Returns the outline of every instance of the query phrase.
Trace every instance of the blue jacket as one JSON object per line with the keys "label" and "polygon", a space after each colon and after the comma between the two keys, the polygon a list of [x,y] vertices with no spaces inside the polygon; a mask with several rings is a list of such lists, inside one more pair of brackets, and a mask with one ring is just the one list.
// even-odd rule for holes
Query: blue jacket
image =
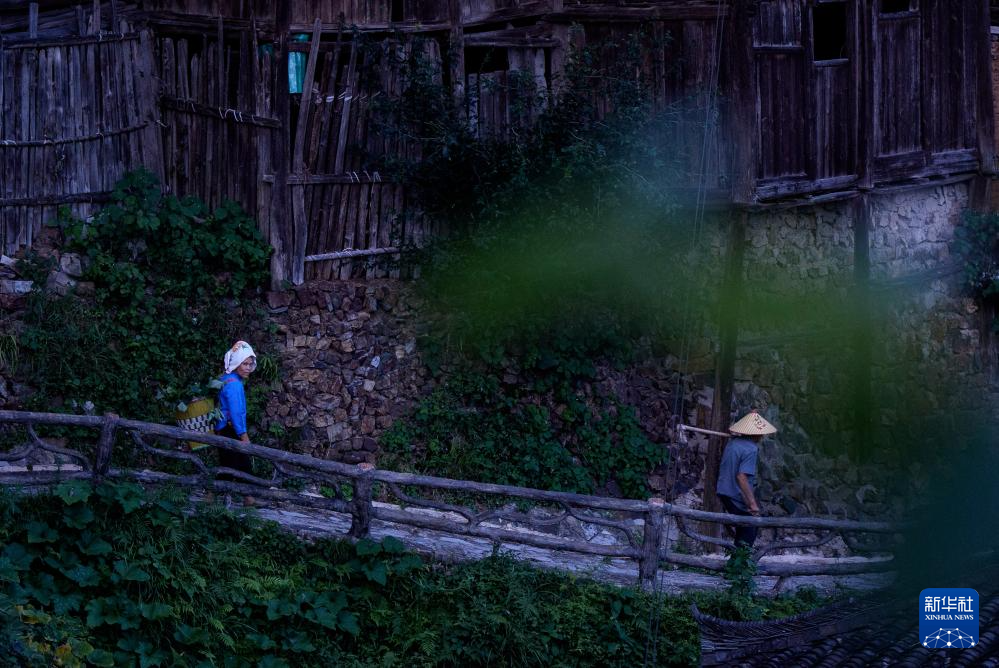
{"label": "blue jacket", "polygon": [[220,379],[223,385],[219,392],[219,406],[223,415],[222,419],[215,425],[215,430],[220,431],[229,423],[231,423],[237,435],[241,436],[247,432],[247,410],[243,383],[240,377],[235,373],[224,374]]}

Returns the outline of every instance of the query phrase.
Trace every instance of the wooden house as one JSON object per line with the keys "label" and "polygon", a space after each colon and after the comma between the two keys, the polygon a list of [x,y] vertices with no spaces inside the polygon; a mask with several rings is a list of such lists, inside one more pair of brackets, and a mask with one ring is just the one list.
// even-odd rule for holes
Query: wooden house
{"label": "wooden house", "polygon": [[647,59],[659,104],[685,97],[698,100],[703,114],[687,175],[677,186],[704,190],[713,201],[747,211],[852,198],[891,188],[971,178],[995,169],[995,143],[988,3],[984,0],[461,0],[51,0],[44,2],[0,1],[0,245],[7,254],[28,243],[58,206],[69,205],[84,213],[104,199],[120,174],[142,164],[161,176],[168,189],[217,202],[230,197],[252,212],[275,249],[275,280],[349,275],[350,263],[314,258],[347,249],[377,253],[432,232],[426,223],[399,224],[400,214],[414,205],[404,189],[371,169],[372,156],[414,151],[372,129],[365,76],[376,76],[384,92],[398,85],[390,68],[371,68],[358,39],[399,43],[418,35],[441,68],[443,82],[465,101],[469,119],[481,132],[498,132],[519,121],[504,82],[525,72],[545,92],[555,87],[572,45],[643,30],[666,36]]}

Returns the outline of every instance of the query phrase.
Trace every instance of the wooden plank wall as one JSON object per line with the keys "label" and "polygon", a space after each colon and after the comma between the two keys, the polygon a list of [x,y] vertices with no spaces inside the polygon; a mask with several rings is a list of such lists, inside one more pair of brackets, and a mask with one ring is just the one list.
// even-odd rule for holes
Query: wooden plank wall
{"label": "wooden plank wall", "polygon": [[[302,184],[307,222],[305,256],[355,249],[386,248],[421,242],[429,232],[427,224],[400,184],[390,181],[372,167],[383,155],[414,162],[419,159],[419,146],[377,126],[371,107],[376,96],[395,97],[403,91],[399,67],[411,54],[412,44],[387,39],[365,46],[346,35],[338,34],[333,48],[320,53],[316,67],[313,101],[309,108],[309,117],[297,127],[304,128],[302,172],[289,181]],[[383,263],[356,259],[309,262],[306,266],[305,278],[345,278],[352,275],[383,276],[388,272]],[[441,67],[440,44],[433,40],[420,41],[423,57]]]}
{"label": "wooden plank wall", "polygon": [[876,59],[876,77],[880,84],[877,94],[877,139],[875,146],[878,155],[883,156],[922,151],[921,74],[921,35],[919,14],[914,14],[907,18],[878,19],[878,29],[879,35]]}
{"label": "wooden plank wall", "polygon": [[762,179],[805,177],[807,169],[802,149],[807,143],[806,120],[801,92],[805,84],[805,55],[803,6],[798,0],[775,0],[770,2],[762,2],[755,20],[752,38],[755,51],[755,60],[759,122],[757,178]]}
{"label": "wooden plank wall", "polygon": [[[925,72],[922,78],[922,96],[926,121],[927,145],[936,150],[952,150],[975,146],[974,107],[977,96],[975,73],[967,68],[965,62],[954,54],[969,53],[975,48],[975,29],[978,23],[974,14],[974,2],[957,3],[939,1],[923,3],[922,52],[921,57]],[[940,58],[938,54],[945,54],[949,57]]]}
{"label": "wooden plank wall", "polygon": [[113,27],[98,3],[86,12],[74,12],[76,34],[65,38],[6,41],[0,51],[0,250],[11,255],[23,246],[30,245],[44,223],[56,217],[58,206],[67,205],[79,216],[88,216],[96,204],[105,200],[118,179],[128,170],[144,165],[157,173],[162,156],[151,93],[153,85],[150,35],[146,32],[132,32],[125,20]]}
{"label": "wooden plank wall", "polygon": [[272,116],[271,99],[274,62],[272,50],[261,46],[249,30],[228,33],[217,27],[214,32],[193,36],[161,32],[156,42],[156,57],[159,68],[162,142],[164,147],[164,183],[174,193],[197,196],[214,207],[226,200],[238,202],[255,217],[265,238],[270,238],[269,199],[260,191],[269,151],[270,133],[281,126]]}

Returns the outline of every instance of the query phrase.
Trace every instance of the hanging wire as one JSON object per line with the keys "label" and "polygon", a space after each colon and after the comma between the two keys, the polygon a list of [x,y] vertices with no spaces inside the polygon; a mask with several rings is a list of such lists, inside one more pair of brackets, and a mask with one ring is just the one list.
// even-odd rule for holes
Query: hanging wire
{"label": "hanging wire", "polygon": [[[714,38],[710,63],[711,68],[706,98],[697,192],[695,203],[693,229],[688,252],[693,253],[700,244],[707,202],[707,158],[716,123],[716,109],[720,64],[721,42],[724,34],[725,18],[723,11],[723,0],[717,0],[716,5]],[[687,375],[692,344],[690,331],[692,327],[691,298],[692,287],[689,283],[684,290],[682,302],[681,339],[673,401],[673,440],[678,442],[677,426],[685,410],[684,381]],[[661,620],[665,575],[657,568],[654,576],[653,595],[653,605],[650,614],[643,666],[658,666],[658,639]],[[667,478],[670,482],[668,499],[674,499],[679,467],[679,456],[673,456],[668,464]],[[673,514],[668,512],[663,534],[665,547],[669,550],[669,539],[674,520]]]}

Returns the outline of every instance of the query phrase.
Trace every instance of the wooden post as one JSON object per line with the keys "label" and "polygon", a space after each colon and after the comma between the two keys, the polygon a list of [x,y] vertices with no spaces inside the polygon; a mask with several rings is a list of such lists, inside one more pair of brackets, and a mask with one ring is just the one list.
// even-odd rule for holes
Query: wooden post
{"label": "wooden post", "polygon": [[856,88],[857,103],[856,107],[858,111],[856,120],[857,136],[857,163],[858,187],[869,189],[873,186],[873,172],[872,167],[876,119],[874,107],[875,92],[874,87],[874,57],[873,38],[876,28],[876,8],[872,8],[870,0],[859,0],[856,6],[858,33],[856,43],[857,56],[853,60],[853,78]]}
{"label": "wooden post", "polygon": [[[722,291],[721,310],[718,315],[720,342],[715,368],[715,384],[710,429],[721,432],[728,427],[731,409],[734,378],[734,371],[738,341],[738,324],[741,300],[743,295],[743,272],[745,241],[745,231],[748,220],[748,212],[742,211],[734,215],[730,225],[725,273]],[[720,463],[727,439],[719,437],[711,437],[705,462],[705,474],[704,509],[718,513],[721,509],[716,489]]]}
{"label": "wooden post", "polygon": [[305,137],[309,124],[309,116],[311,109],[312,91],[319,54],[319,49],[322,31],[321,19],[315,18],[310,49],[303,86],[292,161],[292,172],[299,177],[297,184],[291,188],[293,215],[293,226],[292,283],[299,285],[304,282],[304,268],[308,229],[305,206],[305,188],[301,178],[305,173],[304,156]]}
{"label": "wooden post", "polygon": [[644,518],[644,532],[639,567],[640,585],[652,585],[658,572],[665,503],[664,499],[654,497],[649,499],[649,509]]}
{"label": "wooden post", "polygon": [[167,167],[164,160],[163,135],[159,130],[160,120],[158,99],[160,99],[160,81],[154,61],[154,36],[147,28],[139,32],[139,50],[141,78],[138,85],[142,95],[141,106],[145,106],[141,113],[148,126],[143,130],[142,163],[160,178],[162,182],[166,182]]}
{"label": "wooden post", "polygon": [[282,0],[276,3],[274,65],[278,69],[275,73],[273,100],[275,114],[282,126],[272,132],[272,157],[275,175],[271,193],[270,228],[270,242],[274,250],[271,262],[272,288],[282,289],[284,283],[290,276],[292,258],[291,227],[288,221],[288,190],[287,183],[290,157],[289,144],[290,114],[290,99],[288,73],[288,44],[290,24],[290,0]]}
{"label": "wooden post", "polygon": [[30,38],[34,39],[38,37],[38,20],[39,2],[31,2],[29,5],[29,34]]}
{"label": "wooden post", "polygon": [[356,539],[366,538],[369,534],[372,511],[372,472],[374,468],[372,464],[362,464],[358,466],[365,472],[354,480],[354,493],[351,502],[351,509],[352,523],[348,535]]}
{"label": "wooden post", "polygon": [[732,201],[743,205],[753,201],[757,171],[759,123],[757,104],[755,57],[753,42],[752,20],[757,8],[754,0],[734,0],[726,34],[728,44],[724,46],[724,53],[728,54],[726,76],[729,93],[728,117],[729,135],[733,139],[731,172],[732,178]]}
{"label": "wooden post", "polygon": [[449,77],[451,81],[453,99],[457,109],[464,110],[465,106],[464,57],[464,47],[462,13],[462,0],[448,0],[447,6],[448,10],[449,34],[448,53]]}
{"label": "wooden post", "polygon": [[968,22],[972,35],[977,35],[975,53],[977,81],[966,84],[966,94],[975,94],[977,103],[975,124],[978,132],[978,144],[981,172],[988,175],[996,175],[999,170],[999,160],[997,160],[994,97],[992,81],[992,71],[990,3],[980,0],[972,5],[977,11],[978,15],[975,20]]}
{"label": "wooden post", "polygon": [[93,6],[92,19],[92,34],[100,35],[103,32],[102,27],[102,21],[101,12],[102,0],[94,0],[92,6]]}
{"label": "wooden post", "polygon": [[108,413],[104,415],[104,420],[95,455],[94,472],[94,478],[95,482],[100,481],[107,473],[110,467],[112,451],[120,417],[113,413]]}
{"label": "wooden post", "polygon": [[853,406],[855,439],[851,444],[849,455],[856,461],[864,460],[870,452],[872,408],[871,371],[872,356],[871,349],[870,288],[870,209],[867,194],[862,194],[853,202],[854,264],[854,287],[857,312],[857,321],[854,332]]}
{"label": "wooden post", "polygon": [[217,98],[219,107],[225,108],[229,106],[227,98],[228,84],[226,79],[225,58],[225,40],[223,19],[220,15],[217,19],[216,31],[217,49],[217,79],[216,84],[218,87]]}

